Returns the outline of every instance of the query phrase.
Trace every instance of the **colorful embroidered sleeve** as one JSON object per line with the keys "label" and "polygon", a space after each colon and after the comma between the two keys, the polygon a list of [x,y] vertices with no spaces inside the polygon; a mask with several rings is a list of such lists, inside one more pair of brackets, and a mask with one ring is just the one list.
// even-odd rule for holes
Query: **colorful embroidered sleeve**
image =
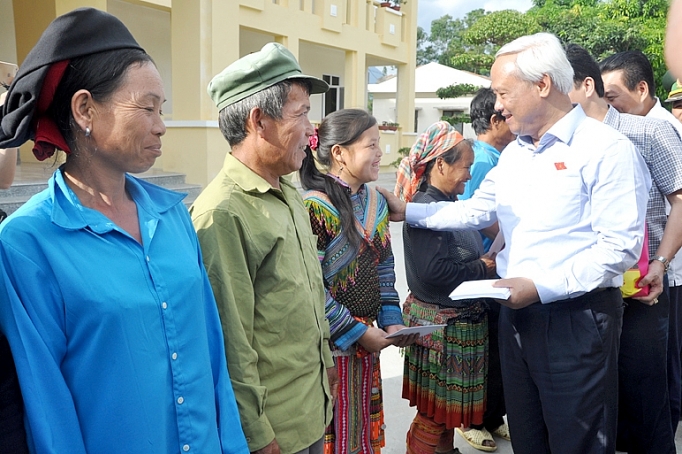
{"label": "colorful embroidered sleeve", "polygon": [[403,320],[401,310],[399,305],[400,301],[399,296],[395,288],[395,266],[390,239],[390,235],[387,203],[383,197],[379,197],[379,212],[380,220],[377,231],[377,235],[382,244],[381,262],[378,265],[378,271],[380,290],[380,297],[382,306],[378,316],[377,322],[380,328],[392,325],[403,325]]}
{"label": "colorful embroidered sleeve", "polygon": [[328,290],[325,305],[325,312],[330,325],[331,337],[332,342],[339,348],[345,351],[353,344],[358,341],[363,334],[367,331],[367,326],[355,320],[348,309],[332,297]]}
{"label": "colorful embroidered sleeve", "polygon": [[380,289],[380,293],[382,305],[377,322],[381,328],[392,325],[403,325],[402,313],[399,304],[399,296],[394,286],[396,278],[394,268],[394,258],[389,246],[389,254],[388,258],[378,265]]}

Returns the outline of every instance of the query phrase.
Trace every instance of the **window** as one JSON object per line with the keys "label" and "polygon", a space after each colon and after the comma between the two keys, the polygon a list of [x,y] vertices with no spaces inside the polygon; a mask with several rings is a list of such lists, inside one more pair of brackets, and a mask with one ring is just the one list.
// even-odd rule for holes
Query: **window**
{"label": "window", "polygon": [[323,108],[324,112],[324,116],[341,109],[343,109],[343,104],[344,88],[340,86],[340,76],[323,75],[323,80],[328,83],[330,87],[329,91],[324,94],[324,104]]}
{"label": "window", "polygon": [[464,113],[463,111],[455,110],[443,110],[442,112],[442,116],[445,117],[452,117],[460,115]]}

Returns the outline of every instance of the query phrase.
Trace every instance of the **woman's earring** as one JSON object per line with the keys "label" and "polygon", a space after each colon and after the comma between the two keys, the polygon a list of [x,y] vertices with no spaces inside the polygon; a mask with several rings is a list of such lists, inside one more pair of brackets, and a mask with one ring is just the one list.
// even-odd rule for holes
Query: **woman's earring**
{"label": "woman's earring", "polygon": [[338,174],[337,176],[340,177],[342,172],[344,168],[342,165],[339,169]]}
{"label": "woman's earring", "polygon": [[85,130],[85,137],[90,137],[91,135],[91,131],[89,127],[86,127]]}

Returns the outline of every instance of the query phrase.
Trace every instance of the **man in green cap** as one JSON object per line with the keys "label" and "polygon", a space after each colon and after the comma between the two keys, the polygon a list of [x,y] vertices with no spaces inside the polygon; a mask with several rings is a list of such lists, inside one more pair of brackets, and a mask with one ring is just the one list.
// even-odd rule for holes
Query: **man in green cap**
{"label": "man in green cap", "polygon": [[676,117],[678,121],[682,122],[682,85],[679,78],[672,85],[668,98],[664,101],[667,102],[672,103],[671,108],[672,114]]}
{"label": "man in green cap", "polygon": [[209,83],[208,91],[219,110],[219,126],[231,148],[218,175],[199,196],[190,209],[222,320],[228,365],[240,413],[242,425],[251,452],[262,454],[322,453],[324,429],[331,419],[334,392],[338,381],[328,344],[329,330],[324,311],[324,289],[320,266],[307,212],[295,187],[282,176],[300,169],[308,141],[314,130],[308,118],[310,94],[327,92],[329,86],[322,80],[303,74],[294,56],[282,45],[270,42],[259,51],[246,56],[228,66]]}

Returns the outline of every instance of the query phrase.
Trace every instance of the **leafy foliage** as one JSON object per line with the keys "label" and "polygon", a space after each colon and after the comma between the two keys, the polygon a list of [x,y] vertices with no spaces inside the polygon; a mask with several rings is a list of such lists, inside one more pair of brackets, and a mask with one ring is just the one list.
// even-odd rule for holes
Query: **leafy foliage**
{"label": "leafy foliage", "polygon": [[[462,70],[488,75],[496,53],[501,46],[520,36],[545,31],[556,34],[563,43],[575,43],[584,47],[598,60],[620,51],[639,49],[650,58],[657,81],[661,79],[666,70],[663,55],[663,46],[667,12],[670,0],[533,0],[533,7],[525,13],[509,10],[490,12],[479,9],[471,11],[462,19],[455,19],[447,15],[433,21],[430,35],[422,29],[417,55],[419,64],[435,61]],[[666,96],[659,87],[657,96]]]}
{"label": "leafy foliage", "polygon": [[451,98],[455,98],[470,94],[476,93],[480,87],[470,84],[455,84],[443,88],[439,88],[436,92],[437,96],[442,99]]}
{"label": "leafy foliage", "polygon": [[512,10],[504,10],[488,13],[486,14],[468,28],[464,35],[465,42],[475,45],[484,45],[488,49],[495,51],[505,44],[521,36],[536,33],[542,31],[540,26],[532,15],[529,15]]}
{"label": "leafy foliage", "polygon": [[394,167],[395,168],[399,168],[399,166],[401,162],[404,157],[408,156],[411,149],[410,147],[402,147],[397,150],[397,152],[399,157],[395,160],[390,163],[389,165]]}
{"label": "leafy foliage", "polygon": [[[452,125],[455,126],[461,126],[461,124],[466,123],[471,123],[471,120],[470,115],[462,113],[462,114],[457,115],[453,116],[445,116],[441,117],[441,121],[446,121]],[[462,133],[461,129],[459,132]]]}

